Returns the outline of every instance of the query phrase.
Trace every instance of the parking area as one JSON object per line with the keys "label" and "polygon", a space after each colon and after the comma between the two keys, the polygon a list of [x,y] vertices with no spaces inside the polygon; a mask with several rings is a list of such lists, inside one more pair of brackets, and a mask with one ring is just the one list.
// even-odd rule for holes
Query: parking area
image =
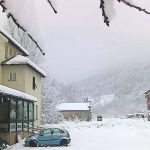
{"label": "parking area", "polygon": [[103,121],[101,122],[94,121],[92,122],[84,122],[72,123],[70,122],[62,124],[56,125],[63,128],[65,127],[69,130],[71,137],[71,144],[67,147],[37,147],[35,148],[23,147],[23,141],[8,149],[15,150],[20,150],[18,149],[27,150],[79,150],[142,150],[149,150],[150,148],[150,141],[149,143],[150,135],[150,123],[147,121],[143,119],[136,119],[138,120],[132,119],[103,119]]}

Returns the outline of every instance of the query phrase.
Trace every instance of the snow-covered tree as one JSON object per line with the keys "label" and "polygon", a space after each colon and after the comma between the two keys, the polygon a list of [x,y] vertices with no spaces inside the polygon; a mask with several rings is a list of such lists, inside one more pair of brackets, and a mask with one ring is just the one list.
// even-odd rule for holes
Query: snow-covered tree
{"label": "snow-covered tree", "polygon": [[36,45],[30,38],[27,33],[17,27],[15,23],[14,23],[12,19],[9,19],[6,23],[5,27],[4,27],[7,32],[15,39],[26,49],[28,50],[29,54],[29,56],[30,60],[31,60],[37,64],[38,64],[42,61],[43,57],[41,56],[43,56],[39,50]]}
{"label": "snow-covered tree", "polygon": [[43,78],[42,91],[42,124],[53,123],[57,123],[59,122],[61,118],[61,114],[57,111],[57,105],[64,101],[64,99],[61,94],[61,92],[63,88],[63,84],[58,83],[55,79],[51,78],[48,74],[47,76],[44,80]]}

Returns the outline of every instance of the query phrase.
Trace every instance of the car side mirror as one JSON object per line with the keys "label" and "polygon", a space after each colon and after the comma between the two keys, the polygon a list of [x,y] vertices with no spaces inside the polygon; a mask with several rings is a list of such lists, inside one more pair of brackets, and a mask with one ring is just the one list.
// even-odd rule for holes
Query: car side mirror
{"label": "car side mirror", "polygon": [[52,130],[51,133],[52,134],[55,132]]}

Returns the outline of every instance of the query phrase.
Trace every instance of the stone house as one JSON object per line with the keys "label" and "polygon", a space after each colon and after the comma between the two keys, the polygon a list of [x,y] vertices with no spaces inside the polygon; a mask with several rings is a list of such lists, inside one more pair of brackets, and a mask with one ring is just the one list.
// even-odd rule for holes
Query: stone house
{"label": "stone house", "polygon": [[82,121],[90,121],[91,119],[91,105],[88,103],[61,103],[61,104],[57,106],[58,110],[63,116],[64,119],[67,120],[71,120],[78,119]]}
{"label": "stone house", "polygon": [[35,125],[40,126],[41,112],[41,78],[46,76],[45,72],[33,62],[27,58],[29,54],[27,50],[22,47],[15,39],[10,36],[7,32],[0,28],[0,139],[11,145],[12,144],[16,143],[16,137],[18,134],[23,138],[27,136],[31,132],[32,132]]}

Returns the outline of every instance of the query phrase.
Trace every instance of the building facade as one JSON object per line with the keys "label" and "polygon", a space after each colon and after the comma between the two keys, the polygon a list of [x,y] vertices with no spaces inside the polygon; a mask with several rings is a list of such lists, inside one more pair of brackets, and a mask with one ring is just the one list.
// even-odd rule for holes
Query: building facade
{"label": "building facade", "polygon": [[149,90],[145,92],[145,96],[147,99],[147,113],[148,121],[150,121],[150,90]]}
{"label": "building facade", "polygon": [[147,99],[147,110],[150,111],[150,91],[149,89],[146,93],[145,91],[145,95]]}
{"label": "building facade", "polygon": [[58,104],[58,108],[57,106],[59,112],[62,114],[64,119],[67,120],[73,120],[78,119],[82,121],[90,121],[91,119],[91,105],[88,103],[63,103],[59,105]]}
{"label": "building facade", "polygon": [[[0,139],[5,140],[9,144],[13,144],[16,142],[15,138],[16,134],[20,133],[21,137],[24,137],[32,131],[34,125],[40,126],[41,110],[41,78],[46,76],[45,72],[34,63],[26,57],[29,55],[28,50],[25,49],[14,39],[6,32],[2,29],[0,29],[0,113]],[[3,119],[4,113],[6,109],[7,111],[6,115]],[[5,134],[7,136],[1,136]],[[6,118],[7,115],[7,120]]]}

